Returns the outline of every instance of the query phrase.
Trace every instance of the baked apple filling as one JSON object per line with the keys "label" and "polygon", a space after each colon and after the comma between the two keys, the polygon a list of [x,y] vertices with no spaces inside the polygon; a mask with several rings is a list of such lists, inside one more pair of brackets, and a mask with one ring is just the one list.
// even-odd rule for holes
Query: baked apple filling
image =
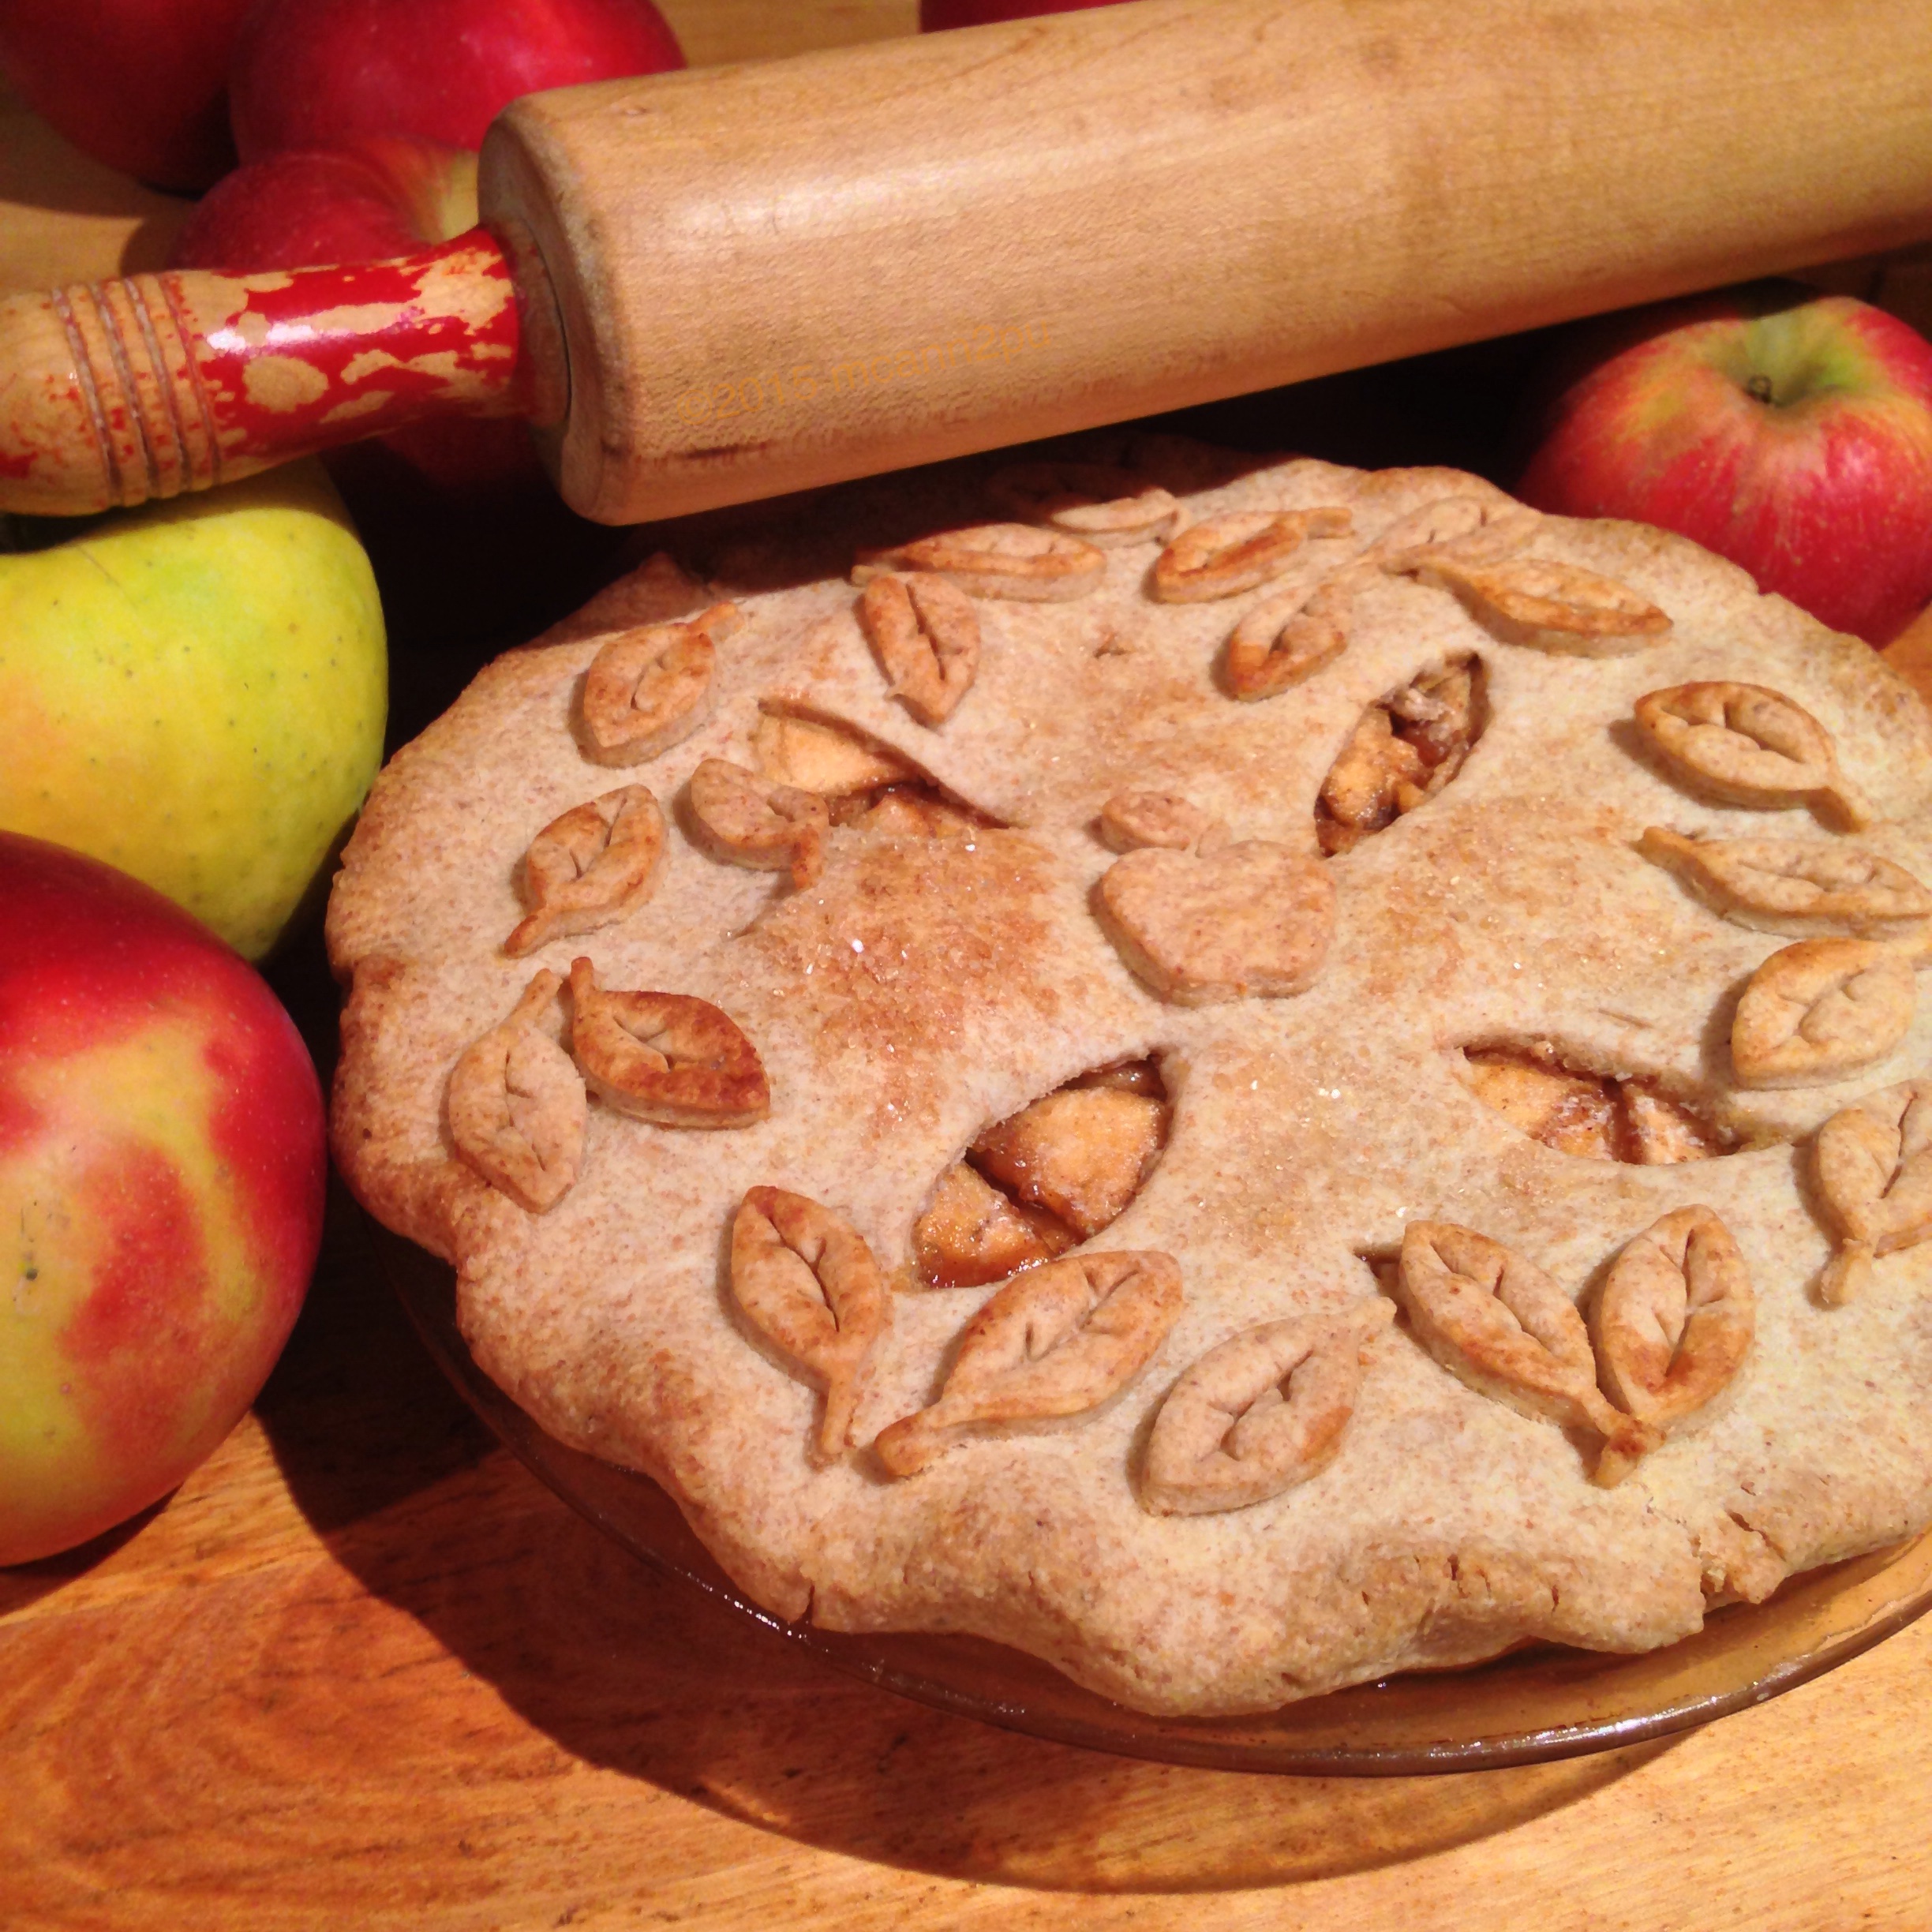
{"label": "baked apple filling", "polygon": [[765,783],[815,795],[824,800],[831,826],[862,825],[865,829],[901,837],[952,837],[990,827],[996,822],[947,794],[910,761],[883,744],[832,721],[769,710],[762,716],[751,736],[759,774]]}
{"label": "baked apple filling", "polygon": [[1579,1070],[1565,1064],[1547,1043],[1534,1046],[1500,1046],[1465,1049],[1468,1080],[1478,1099],[1540,1144],[1582,1158],[1646,1165],[1672,1164],[1719,1156],[1738,1150],[1739,1138],[1648,1080]]}
{"label": "baked apple filling", "polygon": [[1315,812],[1318,842],[1326,856],[1342,853],[1433,797],[1457,775],[1486,724],[1483,665],[1473,653],[1463,653],[1418,675],[1406,685],[1367,707],[1322,784]]}
{"label": "baked apple filling", "polygon": [[984,1285],[1050,1260],[1110,1226],[1136,1195],[1165,1146],[1171,1109],[1156,1063],[1151,1056],[1094,1069],[982,1131],[960,1160],[942,1175],[913,1232],[914,1267],[923,1285],[939,1287]]}

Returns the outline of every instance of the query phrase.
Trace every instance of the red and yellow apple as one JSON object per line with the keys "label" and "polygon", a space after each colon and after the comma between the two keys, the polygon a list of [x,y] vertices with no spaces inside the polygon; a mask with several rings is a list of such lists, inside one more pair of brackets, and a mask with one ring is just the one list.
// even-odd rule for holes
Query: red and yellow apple
{"label": "red and yellow apple", "polygon": [[672,31],[650,0],[263,0],[249,17],[236,47],[229,82],[235,142],[244,162],[283,149],[340,144],[369,137],[406,135],[474,150],[493,117],[514,98],[542,89],[682,67],[684,57]]}
{"label": "red and yellow apple", "polygon": [[38,840],[0,836],[0,1205],[7,1294],[0,1297],[0,1565],[31,1560],[84,1542],[165,1496],[216,1447],[250,1404],[277,1357],[301,1305],[320,1245],[326,1162],[323,1105],[315,1069],[294,1027],[267,986],[235,953],[161,895],[94,859]]}
{"label": "red and yellow apple", "polygon": [[0,3],[0,71],[32,109],[84,152],[159,188],[192,192],[206,187],[233,163],[226,87],[230,57],[247,0],[9,0]]}
{"label": "red and yellow apple", "polygon": [[1883,645],[1932,599],[1932,345],[1896,317],[1849,298],[1759,286],[1632,313],[1586,328],[1547,378],[1518,493],[1536,507],[1569,515],[1635,519],[1683,534],[1750,571],[1762,590],[1780,593],[1832,627]]}

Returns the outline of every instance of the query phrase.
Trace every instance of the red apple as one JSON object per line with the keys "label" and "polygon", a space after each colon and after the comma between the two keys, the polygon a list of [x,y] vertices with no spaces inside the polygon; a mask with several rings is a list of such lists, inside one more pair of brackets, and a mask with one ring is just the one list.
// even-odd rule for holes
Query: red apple
{"label": "red apple", "polygon": [[286,150],[234,170],[200,201],[176,238],[170,259],[171,267],[258,270],[298,267],[316,263],[378,260],[412,253],[426,242],[451,238],[475,225],[477,217],[476,155],[470,151],[410,138],[376,138],[337,147]]}
{"label": "red apple", "polygon": [[541,89],[683,67],[685,61],[675,36],[650,0],[260,0],[239,39],[230,77],[234,135],[243,160],[255,160],[279,149],[339,144],[369,136],[410,135],[459,147],[478,148],[489,123],[512,99]]}
{"label": "red apple", "polygon": [[[465,641],[534,631],[581,602],[622,536],[571,514],[546,477],[520,420],[425,421],[380,440],[328,452],[324,459],[363,534],[393,635],[419,642]],[[204,199],[177,239],[172,266],[249,270],[293,267],[311,262],[383,259],[462,233],[477,222],[476,158],[470,152],[409,137],[375,137],[336,148],[283,151],[235,170]]]}
{"label": "red apple", "polygon": [[1764,590],[1780,593],[1829,625],[1881,645],[1897,635],[1932,596],[1932,343],[1886,313],[1848,298],[1760,286],[1629,313],[1588,328],[1544,381],[1552,399],[1536,412],[1533,453],[1517,486],[1526,502],[1561,514],[1643,521],[1685,534],[1750,571]]}
{"label": "red apple", "polygon": [[0,836],[0,1211],[9,1292],[0,1300],[0,1565],[30,1560],[81,1543],[163,1496],[215,1447],[249,1405],[277,1357],[302,1300],[320,1245],[326,1161],[322,1099],[314,1067],[290,1018],[257,975],[204,927],[157,893],[100,863],[36,839]]}
{"label": "red apple", "polygon": [[1119,3],[1119,0],[919,0],[919,22],[921,31],[936,31],[993,23],[1044,14]]}
{"label": "red apple", "polygon": [[233,162],[225,88],[231,50],[249,0],[0,0],[0,71],[32,109],[85,153],[159,188],[191,193],[208,185]]}

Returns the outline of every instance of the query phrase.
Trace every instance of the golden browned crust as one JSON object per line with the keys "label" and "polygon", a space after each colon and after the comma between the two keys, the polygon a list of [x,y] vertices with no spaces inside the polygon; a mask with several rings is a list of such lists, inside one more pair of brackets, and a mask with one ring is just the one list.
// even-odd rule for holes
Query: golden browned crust
{"label": "golden browned crust", "polygon": [[[461,1324],[481,1365],[553,1433],[659,1480],[743,1588],[780,1613],[841,1628],[960,1628],[1024,1646],[1110,1696],[1153,1711],[1249,1711],[1400,1668],[1470,1662],[1529,1638],[1634,1651],[1694,1631],[1709,1603],[1762,1597],[1788,1573],[1896,1540],[1932,1517],[1932,1242],[1865,1242],[1856,1295],[1830,1306],[1820,1285],[1853,1216],[1814,1183],[1812,1138],[1826,1119],[1919,1076],[1932,1052],[1927,1002],[1876,1061],[1821,1084],[1756,1088],[1735,1079],[1728,1048],[1739,994],[1791,937],[1738,921],[1638,849],[1642,840],[1825,841],[1932,884],[1932,724],[1884,665],[1683,541],[1632,526],[1526,519],[1488,485],[1446,470],[1361,474],[1301,462],[1240,474],[1204,453],[1115,436],[1043,459],[1090,467],[989,491],[986,463],[858,489],[800,524],[705,560],[712,583],[653,563],[531,647],[501,659],[384,773],[347,852],[329,914],[331,958],[349,987],[332,1128],[338,1160],[373,1212],[458,1267]],[[728,1226],[753,1189],[796,1195],[849,1226],[896,1289],[914,1286],[914,1229],[979,1136],[1092,1070],[1153,1057],[1172,1110],[1164,1142],[1118,1217],[1072,1256],[1171,1256],[1180,1289],[1073,1415],[1009,1401],[897,1481],[869,1447],[890,1424],[936,1409],[972,1321],[999,1283],[895,1292],[833,1443],[825,1433],[825,1371],[775,1342],[730,1294]],[[1582,1308],[1629,1243],[1694,1205],[1733,1237],[1756,1312],[1742,1364],[1611,1490],[1590,1480],[1614,1387],[1548,1419],[1445,1369],[1406,1319],[1368,1320],[1412,1223],[1455,1223],[1500,1245]],[[603,985],[702,1000],[741,1028],[769,1080],[767,1119],[699,1133],[590,1106],[576,1185],[534,1217],[457,1158],[444,1095],[457,1055],[511,1013],[533,972],[585,954]],[[604,636],[685,617],[728,597],[745,623],[717,643],[712,712],[638,771],[671,828],[649,904],[512,960],[520,856],[545,826],[611,788],[572,735],[581,681]],[[1321,871],[1335,900],[1325,957],[1204,1005],[1140,976],[1097,914],[1105,807],[1130,792],[1186,803],[1181,865],[1253,841]],[[1151,1419],[1190,1365],[1261,1324],[1336,1319],[1361,1315],[1358,1387],[1315,1395],[1308,1439],[1213,1483],[1246,1506],[1154,1514],[1140,1488]],[[983,564],[934,550],[975,601],[981,650],[970,693],[936,728],[893,697],[856,611],[852,557],[1022,513],[1064,516],[1069,494],[1099,506],[1095,553],[1000,535]],[[1282,585],[1170,605],[1148,590],[1174,521],[1344,510],[1290,568],[1354,572],[1335,635],[1299,682],[1226,687],[1230,635]],[[1365,712],[1466,655],[1481,666],[1481,733],[1451,777],[1337,857],[1317,858],[1316,799]],[[1525,1054],[1677,1106],[1709,1129],[1707,1159],[1649,1166],[1544,1145],[1472,1090],[1468,1052]],[[686,787],[706,758],[784,786],[806,752],[840,779],[814,864],[765,870],[694,839]],[[1770,791],[1743,743],[1687,768],[1676,726],[1647,733],[1642,698],[1712,685],[1776,691],[1825,735]],[[1528,589],[1566,608],[1517,608],[1496,588],[1502,561]],[[1271,1413],[1265,1362],[1224,1399]],[[1577,656],[1561,640],[1602,633],[1637,647]],[[883,783],[924,787],[865,811]]]}

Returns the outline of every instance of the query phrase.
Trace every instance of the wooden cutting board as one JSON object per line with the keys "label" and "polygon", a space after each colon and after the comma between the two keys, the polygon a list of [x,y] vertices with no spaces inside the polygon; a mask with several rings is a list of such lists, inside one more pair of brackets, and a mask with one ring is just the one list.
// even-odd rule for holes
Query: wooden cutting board
{"label": "wooden cutting board", "polygon": [[[1326,1780],[1220,1774],[1109,1758],[934,1713],[844,1679],[636,1564],[548,1494],[490,1439],[440,1380],[376,1271],[354,1210],[336,1198],[309,1309],[256,1410],[163,1507],[83,1552],[0,1574],[0,1924],[9,1932],[338,1932],[825,1927],[868,1932],[917,1928],[1461,1932],[1474,1924],[1548,1932],[1834,1932],[1852,1926],[1915,1932],[1932,1920],[1926,1792],[1932,1790],[1932,1619],[1799,1692],[1674,1742],[1544,1767],[1424,1780]],[[118,250],[179,206],[95,174],[0,101],[0,283],[30,260],[24,285],[113,271]],[[728,58],[909,28],[910,0],[665,0],[694,58]],[[277,986],[326,1053],[333,998],[313,940],[277,968]],[[57,165],[21,193],[18,132]],[[406,690],[447,672],[403,654],[397,667]]]}

